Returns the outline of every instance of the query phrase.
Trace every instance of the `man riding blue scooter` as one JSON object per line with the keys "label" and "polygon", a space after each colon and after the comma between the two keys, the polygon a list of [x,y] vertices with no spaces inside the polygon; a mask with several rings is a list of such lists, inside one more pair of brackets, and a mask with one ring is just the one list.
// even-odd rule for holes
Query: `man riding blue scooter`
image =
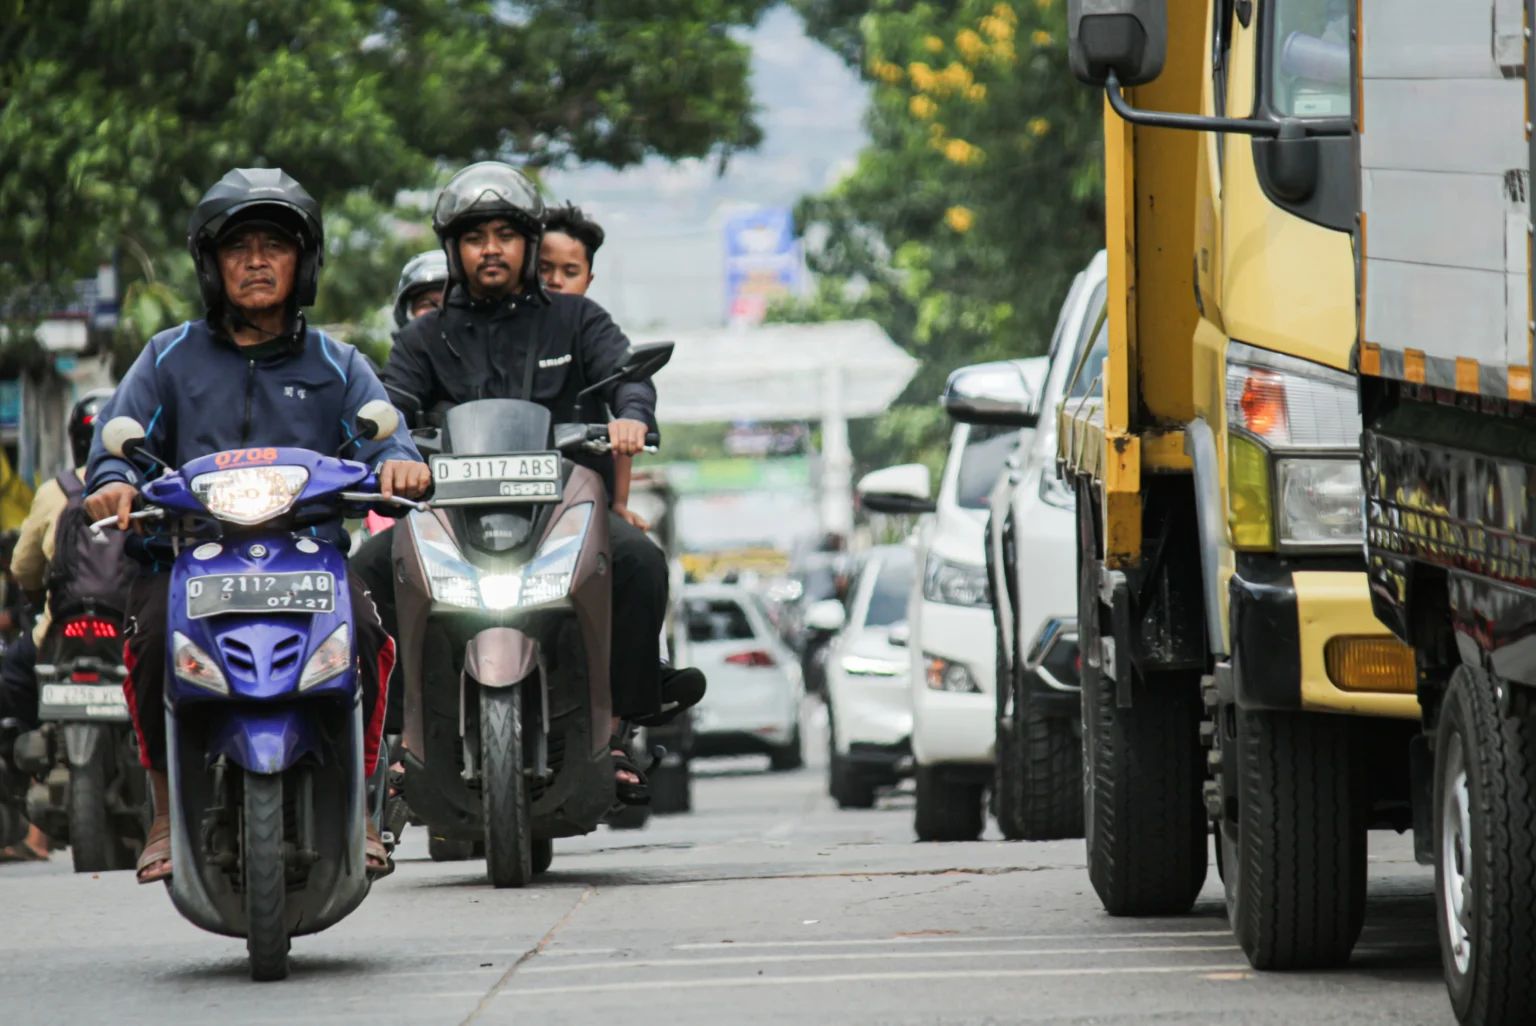
{"label": "man riding blue scooter", "polygon": [[[334,454],[342,448],[364,403],[386,399],[381,383],[357,351],[308,326],[300,310],[315,301],[324,243],[319,206],[295,180],[278,169],[240,169],[229,172],[199,201],[190,221],[189,243],[207,316],[151,338],[97,423],[127,416],[145,427],[144,448],[171,467],[226,450],[287,446]],[[139,882],[162,880],[172,875],[164,707],[169,550],[151,536],[130,549],[145,565],[129,596],[129,700],[154,798],[154,817],[138,867]],[[394,651],[359,580],[350,581],[365,710],[366,769],[372,773],[383,727],[383,689]],[[89,460],[87,508],[95,520],[114,516],[125,530],[144,475],[132,463],[107,451],[99,426]],[[403,427],[391,437],[365,443],[352,455],[376,471],[381,494],[417,497],[429,490],[430,474]],[[381,875],[391,868],[378,829],[369,821],[366,845],[368,871]],[[313,533],[345,550],[346,537],[338,520],[313,526]]]}

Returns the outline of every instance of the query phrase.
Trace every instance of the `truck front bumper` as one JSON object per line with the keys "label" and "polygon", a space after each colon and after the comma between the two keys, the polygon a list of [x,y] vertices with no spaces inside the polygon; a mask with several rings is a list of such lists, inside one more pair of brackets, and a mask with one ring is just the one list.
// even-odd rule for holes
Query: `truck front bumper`
{"label": "truck front bumper", "polygon": [[1351,569],[1306,569],[1306,560],[1284,560],[1270,556],[1244,555],[1229,582],[1230,645],[1237,665],[1236,694],[1239,707],[1255,709],[1325,711],[1369,716],[1417,719],[1421,713],[1411,680],[1404,690],[1385,690],[1330,676],[1327,655],[1329,642],[1377,641],[1391,637],[1389,630],[1374,616],[1365,572]]}

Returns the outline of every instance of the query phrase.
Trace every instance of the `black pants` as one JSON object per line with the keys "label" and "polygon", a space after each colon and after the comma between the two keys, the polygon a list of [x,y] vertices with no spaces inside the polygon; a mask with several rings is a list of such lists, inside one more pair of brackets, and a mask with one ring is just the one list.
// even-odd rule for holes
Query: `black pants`
{"label": "black pants", "polygon": [[[167,573],[136,577],[129,591],[127,657],[129,675],[126,688],[130,711],[139,737],[141,760],[146,769],[165,770],[167,754],[164,703],[167,645],[167,598],[171,576]],[[377,610],[362,581],[349,574],[350,595],[360,673],[364,715],[365,772],[373,772],[383,730],[384,708],[380,683],[393,669],[394,643],[382,628]]]}
{"label": "black pants", "polygon": [[0,659],[0,720],[14,718],[30,729],[38,725],[39,690],[35,672],[37,653],[30,628],[23,631],[15,642]]}
{"label": "black pants", "polygon": [[[613,586],[610,679],[614,715],[625,717],[645,715],[660,709],[660,638],[668,601],[668,566],[662,551],[641,531],[610,511],[608,517]],[[398,637],[398,622],[393,589],[392,554],[393,528],[373,536],[360,547],[349,562],[353,577],[364,582],[376,599],[385,631]],[[396,676],[389,687],[387,730],[398,733],[403,726],[403,686]]]}

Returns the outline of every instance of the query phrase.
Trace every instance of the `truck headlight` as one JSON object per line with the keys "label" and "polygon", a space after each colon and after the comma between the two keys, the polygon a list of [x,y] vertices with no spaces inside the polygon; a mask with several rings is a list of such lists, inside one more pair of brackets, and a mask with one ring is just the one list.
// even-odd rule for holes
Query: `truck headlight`
{"label": "truck headlight", "polygon": [[1226,378],[1226,407],[1228,419],[1228,510],[1233,546],[1242,550],[1264,550],[1279,545],[1302,547],[1357,547],[1363,539],[1362,494],[1358,449],[1361,429],[1355,380],[1350,375],[1318,364],[1234,342],[1229,345]]}
{"label": "truck headlight", "polygon": [[930,554],[926,562],[923,584],[923,597],[929,601],[952,605],[985,607],[989,605],[988,588],[985,567],[955,563]]}
{"label": "truck headlight", "polygon": [[1360,544],[1362,540],[1362,482],[1360,466],[1356,460],[1317,458],[1280,458],[1276,465],[1276,485],[1279,501],[1278,527],[1280,544],[1343,546]]}

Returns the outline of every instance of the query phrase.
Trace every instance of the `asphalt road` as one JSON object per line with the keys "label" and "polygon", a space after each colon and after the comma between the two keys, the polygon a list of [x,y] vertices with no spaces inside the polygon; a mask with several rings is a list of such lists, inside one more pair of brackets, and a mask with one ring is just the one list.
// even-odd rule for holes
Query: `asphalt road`
{"label": "asphalt road", "polygon": [[494,891],[484,881],[482,864],[429,862],[421,830],[408,831],[399,869],[348,920],[324,934],[295,941],[291,979],[261,986],[248,982],[243,943],[202,933],[178,918],[161,888],[137,887],[128,873],[75,877],[62,852],[50,863],[0,867],[0,1024],[77,1024],[519,1024],[970,1023],[1389,1024],[1451,1023],[1434,941],[1431,873],[1414,864],[1405,838],[1372,835],[1372,901],[1362,940],[1348,971],[1278,975],[1252,973],[1229,935],[1214,870],[1195,912],[1175,919],[1117,920],[1103,915],[1085,877],[1082,842],[919,845],[912,840],[910,796],[895,793],[870,812],[838,812],[825,795],[819,762],[800,772],[772,775],[751,759],[700,764],[693,815],[655,819],[642,832],[607,831],[557,845],[554,868],[527,891]]}

